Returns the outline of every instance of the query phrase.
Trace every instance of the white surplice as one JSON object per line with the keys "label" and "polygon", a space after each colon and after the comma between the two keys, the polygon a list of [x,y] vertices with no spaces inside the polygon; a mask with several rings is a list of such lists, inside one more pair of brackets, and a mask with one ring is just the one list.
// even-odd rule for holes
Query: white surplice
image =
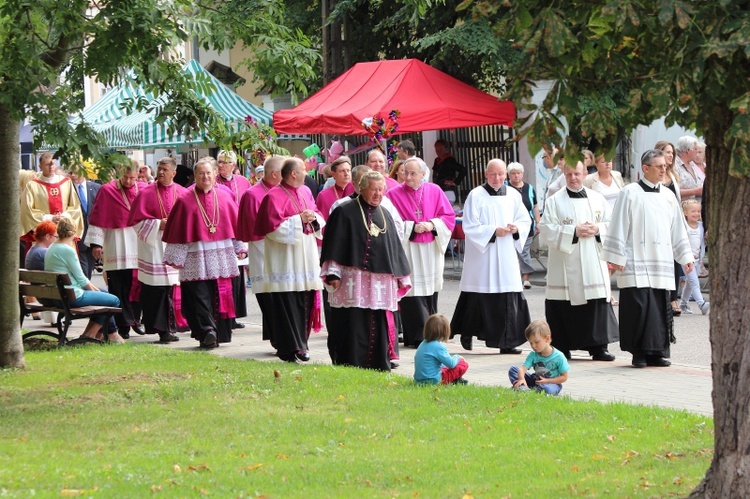
{"label": "white surplice", "polygon": [[164,251],[167,244],[162,241],[163,231],[158,228],[162,220],[156,219],[145,219],[134,226],[138,239],[138,280],[146,285],[155,286],[171,286],[179,284],[179,270],[164,263]]}
{"label": "white surplice", "polygon": [[571,198],[566,187],[549,198],[540,225],[541,236],[549,247],[546,295],[547,300],[560,300],[569,301],[574,306],[586,304],[588,300],[609,298],[611,290],[609,274],[606,263],[600,259],[601,243],[595,237],[579,238],[573,243],[576,225],[587,222],[594,223],[599,227],[599,240],[604,241],[611,214],[609,204],[603,196],[595,191],[585,188],[587,198]]}
{"label": "white surplice", "polygon": [[84,243],[88,246],[95,244],[103,247],[103,270],[125,270],[138,268],[138,238],[134,227],[116,228],[117,229],[103,228],[92,225],[90,225],[88,229]]}
{"label": "white surplice", "polygon": [[[303,225],[300,216],[296,214],[285,219],[276,230],[265,235],[264,242],[264,264],[263,275],[259,292],[267,293],[288,292],[298,292],[323,289],[323,284],[320,278],[320,268],[317,243],[316,239],[322,239],[321,231],[305,234]],[[316,218],[321,230],[324,226],[326,221],[317,213]]]}
{"label": "white surplice", "polygon": [[[460,284],[460,291],[483,293],[496,293],[521,292],[523,288],[517,253],[522,251],[531,226],[531,219],[520,195],[515,189],[505,187],[506,195],[491,196],[483,185],[473,189],[467,197],[464,206],[462,223],[466,239],[465,262]],[[503,227],[513,223],[518,229],[518,239],[514,239],[512,234],[494,238],[496,227]]]}
{"label": "white surplice", "polygon": [[683,215],[674,194],[667,187],[661,186],[660,192],[645,192],[637,182],[626,186],[619,195],[612,214],[607,236],[604,240],[601,259],[614,264],[624,266],[624,270],[616,273],[618,287],[623,288],[633,287],[671,290],[675,289],[674,267],[673,260],[683,265],[693,262],[693,257],[683,221]]}

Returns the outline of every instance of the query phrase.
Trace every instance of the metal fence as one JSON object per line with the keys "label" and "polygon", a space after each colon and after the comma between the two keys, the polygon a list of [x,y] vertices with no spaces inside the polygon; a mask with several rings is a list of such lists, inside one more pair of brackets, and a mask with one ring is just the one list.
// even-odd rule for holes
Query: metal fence
{"label": "metal fence", "polygon": [[[507,163],[517,160],[517,144],[512,141],[515,135],[512,128],[501,126],[485,126],[439,131],[438,137],[448,142],[451,151],[458,162],[467,168],[467,175],[459,188],[460,192],[459,197],[463,198],[470,190],[484,182],[484,170],[488,161],[494,158],[501,158]],[[396,140],[404,140],[408,139],[414,142],[417,156],[424,157],[426,147],[432,148],[433,144],[423,144],[421,133],[400,134]],[[350,149],[354,149],[357,145],[366,143],[370,138],[364,136],[340,136],[342,143],[346,141]],[[368,148],[366,150],[350,155],[353,165],[365,164]],[[312,142],[322,145],[331,140],[332,135],[312,134],[310,138]]]}
{"label": "metal fence", "polygon": [[506,164],[517,160],[518,155],[516,142],[513,142],[514,132],[512,128],[501,126],[485,126],[450,130],[441,130],[438,137],[448,142],[451,151],[458,162],[467,168],[467,175],[459,187],[459,198],[463,199],[470,190],[484,182],[484,170],[489,160],[496,158],[503,159]]}

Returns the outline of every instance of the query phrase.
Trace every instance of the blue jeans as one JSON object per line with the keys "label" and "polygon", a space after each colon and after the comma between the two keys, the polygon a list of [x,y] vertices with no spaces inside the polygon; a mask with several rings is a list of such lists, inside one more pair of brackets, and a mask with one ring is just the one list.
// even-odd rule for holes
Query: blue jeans
{"label": "blue jeans", "polygon": [[[524,376],[526,383],[529,388],[544,392],[549,395],[558,395],[562,389],[562,384],[544,384],[538,385],[532,374],[527,371]],[[518,380],[519,368],[515,366],[512,366],[508,373],[510,381],[512,385]]]}
{"label": "blue jeans", "polygon": [[699,307],[703,305],[704,301],[700,287],[700,284],[698,276],[698,267],[701,262],[696,261],[692,272],[686,275],[686,282],[681,297],[681,305],[687,305],[691,295],[695,300]]}
{"label": "blue jeans", "polygon": [[[95,306],[120,307],[120,301],[118,297],[109,293],[101,291],[83,290],[83,295],[79,298],[69,303],[72,308],[87,306]],[[94,317],[91,319],[103,326],[105,320],[105,316],[100,316]],[[110,317],[109,331],[116,331],[117,328],[114,322],[114,318]]]}

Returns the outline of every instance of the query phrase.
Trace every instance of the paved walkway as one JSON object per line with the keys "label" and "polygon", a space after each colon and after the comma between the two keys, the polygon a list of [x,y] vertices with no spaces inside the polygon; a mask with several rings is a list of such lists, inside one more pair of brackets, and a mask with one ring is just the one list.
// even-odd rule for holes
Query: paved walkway
{"label": "paved walkway", "polygon": [[[710,416],[713,412],[711,396],[712,386],[708,340],[708,318],[699,314],[676,320],[678,343],[673,349],[672,366],[668,368],[652,368],[635,369],[630,366],[631,355],[620,352],[615,343],[609,349],[618,356],[615,362],[596,362],[582,356],[583,352],[573,352],[570,380],[564,385],[562,394],[577,399],[590,399],[606,402],[618,401],[635,404],[652,405],[685,410]],[[484,347],[481,341],[474,340],[474,351],[464,351],[457,336],[448,346],[449,352],[463,355],[471,367],[465,376],[472,384],[510,388],[507,373],[511,365],[520,365],[530,350],[528,344],[522,345],[523,355],[499,355],[498,350]],[[248,317],[240,320],[247,328],[234,331],[233,341],[211,351],[215,355],[239,359],[278,362],[269,343],[261,340],[260,316],[255,298],[248,292]],[[533,318],[543,317],[544,273],[539,265],[539,270],[531,278],[534,288],[526,293]],[[325,330],[312,335],[309,341],[311,363],[330,364],[326,344],[327,334]],[[440,299],[440,310],[451,318],[458,291],[457,281],[447,282]],[[392,372],[409,378],[414,374],[414,349],[401,348],[400,366]],[[189,338],[189,334],[180,334],[181,341],[164,346],[186,351],[199,351],[196,341]],[[76,321],[70,328],[69,336],[75,339],[82,331],[86,321]],[[457,279],[460,275],[460,269],[454,270],[449,257],[446,266],[446,279]],[[132,333],[130,342],[155,342],[156,336],[139,336]],[[40,322],[27,319],[24,324],[28,328],[39,328]],[[697,356],[690,354],[695,352],[702,353]],[[97,274],[95,281],[102,279]]]}
{"label": "paved walkway", "polygon": [[[575,373],[565,385],[562,394],[577,399],[590,399],[605,402],[617,401],[635,404],[652,405],[685,410],[706,415],[712,415],[711,391],[712,387],[711,370],[705,367],[680,364],[674,364],[668,368],[653,368],[635,369],[630,366],[630,358],[620,357],[614,362],[594,362],[588,357],[577,356],[574,351],[570,369]],[[448,344],[449,352],[463,355],[471,367],[465,376],[472,384],[510,388],[507,373],[511,365],[520,365],[530,350],[527,344],[522,347],[523,355],[499,355],[498,350],[480,346],[483,342],[475,340],[473,351],[466,351],[462,348],[458,337]],[[261,340],[261,327],[250,318],[240,320],[247,326],[243,329],[234,331],[233,341],[211,351],[214,355],[245,360],[280,362],[275,356],[270,344]],[[327,334],[325,330],[312,335],[309,341],[311,364],[331,364],[326,345]],[[408,377],[413,374],[415,349],[401,348],[400,366],[392,372]],[[162,346],[190,352],[198,352],[197,342],[189,338],[189,334],[179,334],[181,341]],[[132,333],[129,341],[141,343],[154,343],[157,338],[153,335],[141,336]],[[82,331],[85,321],[77,321],[70,327],[69,336],[75,339]],[[38,327],[39,323],[35,321],[27,321],[25,327]]]}
{"label": "paved walkway", "polygon": [[[575,373],[564,386],[562,394],[578,399],[591,399],[609,403],[615,401],[680,409],[712,416],[711,392],[712,388],[711,370],[704,367],[676,364],[668,368],[653,368],[635,369],[630,366],[630,358],[608,362],[595,362],[574,353],[570,368]],[[526,343],[522,355],[500,355],[497,350],[478,345],[484,342],[475,340],[474,350],[466,351],[462,348],[458,337],[448,344],[449,352],[463,355],[471,367],[465,376],[472,384],[510,388],[507,373],[511,365],[520,365],[530,351]],[[261,340],[261,325],[242,320],[247,325],[245,329],[235,330],[232,343],[222,345],[210,352],[221,356],[245,360],[280,362],[275,356],[270,344]],[[327,334],[324,330],[311,336],[309,342],[311,363],[330,364],[326,344]],[[400,366],[392,372],[411,377],[414,371],[414,349],[401,348]],[[167,347],[187,351],[198,351],[197,342],[189,338],[188,334],[182,334],[180,342],[172,343]],[[155,336],[136,337],[132,334],[131,341],[144,342],[154,342]]]}

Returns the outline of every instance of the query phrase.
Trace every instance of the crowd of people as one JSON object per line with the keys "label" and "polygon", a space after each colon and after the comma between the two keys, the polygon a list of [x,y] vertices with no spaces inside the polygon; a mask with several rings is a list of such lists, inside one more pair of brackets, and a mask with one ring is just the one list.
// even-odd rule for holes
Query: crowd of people
{"label": "crowd of people", "polygon": [[[701,205],[705,175],[704,148],[694,137],[683,137],[675,145],[660,141],[641,158],[642,178],[627,185],[608,159],[585,151],[580,158],[545,148],[542,160],[549,170],[545,187],[539,195],[524,179],[524,165],[493,159],[486,164],[484,183],[467,193],[460,217],[465,237],[465,261],[457,306],[451,321],[438,313],[438,295],[442,289],[445,257],[456,223],[455,195],[467,171],[450,154],[446,141],[434,144],[438,157],[432,170],[416,154],[413,142],[405,140],[398,145],[399,164],[388,173],[385,154],[376,149],[368,152],[366,164],[354,166],[348,156],[340,156],[330,164],[331,186],[318,191],[301,158],[268,156],[254,185],[237,172],[237,155],[230,150],[197,160],[193,170],[194,183],[186,187],[176,183],[177,163],[168,156],[157,161],[156,174],[134,161],[117,172],[117,178],[101,186],[79,173],[60,175],[49,152],[39,158],[40,174],[27,180],[21,203],[21,239],[27,268],[69,272],[78,304],[121,306],[113,324],[90,323],[83,335],[124,342],[131,332],[158,335],[161,342],[179,341],[177,333],[188,329],[201,348],[210,349],[232,340],[232,330],[243,326],[236,319],[246,315],[245,276],[262,312],[262,334],[282,361],[309,361],[308,337],[326,321],[329,354],[333,363],[387,371],[398,366],[399,346],[416,349],[416,381],[463,383],[468,364],[461,357],[448,355],[443,343],[457,334],[464,349],[472,350],[475,337],[503,354],[520,355],[519,347],[528,340],[533,350],[523,366],[508,373],[514,389],[533,388],[557,395],[567,377],[572,350],[584,350],[596,361],[613,361],[608,345],[619,340],[622,349],[632,354],[633,367],[668,366],[673,315],[691,312],[689,301],[694,298],[702,314],[710,311],[698,284],[705,247]],[[549,249],[544,321],[532,321],[523,290],[531,287],[530,243],[536,235]],[[100,289],[91,283],[92,270],[100,262],[108,287]],[[619,303],[613,298],[611,276],[618,278]],[[619,305],[619,322],[613,307]]]}

